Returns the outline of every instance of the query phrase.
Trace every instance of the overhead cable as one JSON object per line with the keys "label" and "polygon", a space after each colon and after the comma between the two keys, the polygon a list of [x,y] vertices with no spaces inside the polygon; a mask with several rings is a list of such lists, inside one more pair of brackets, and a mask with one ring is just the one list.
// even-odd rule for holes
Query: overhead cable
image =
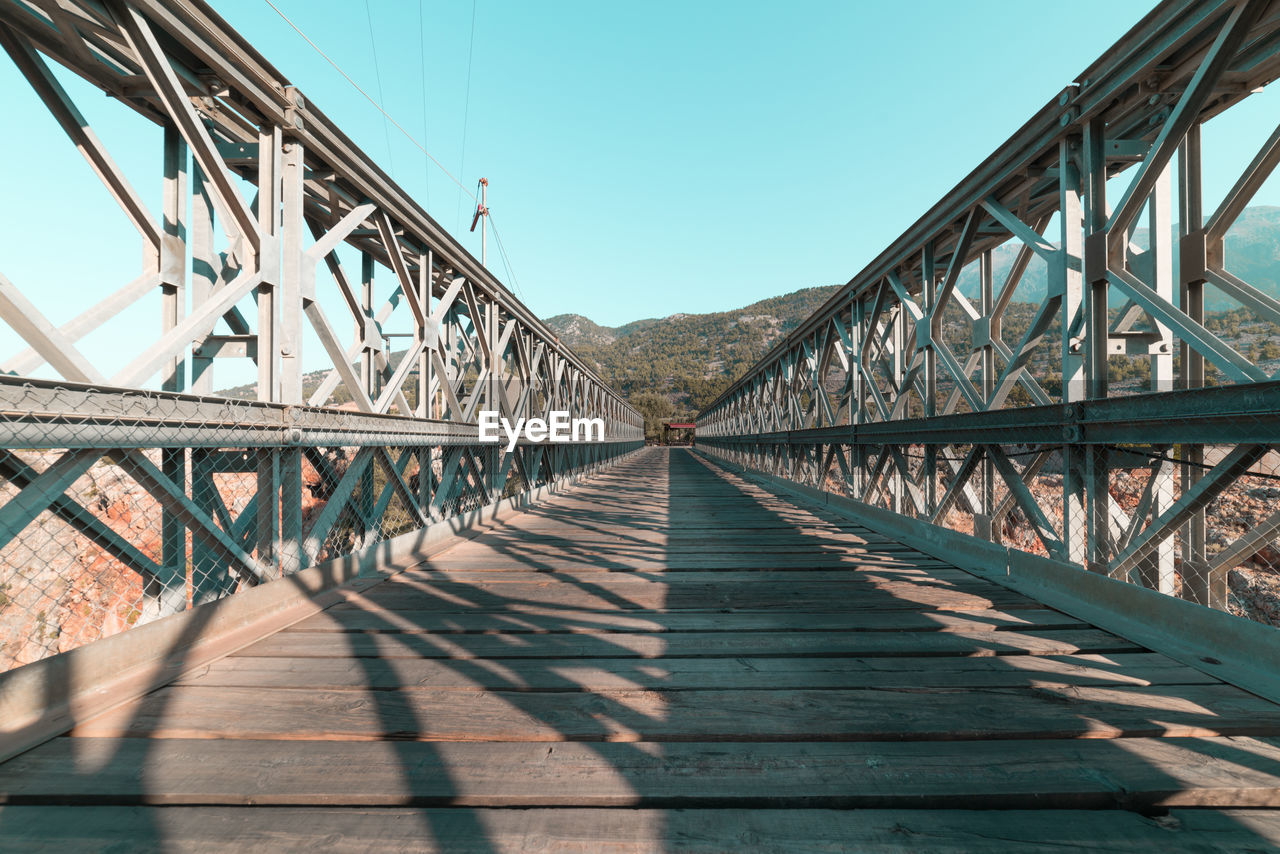
{"label": "overhead cable", "polygon": [[465,193],[474,200],[474,194],[446,168],[411,134],[401,125],[372,97],[362,88],[282,11],[270,0],[264,0],[278,15],[367,100],[394,126],[421,151],[452,181]]}

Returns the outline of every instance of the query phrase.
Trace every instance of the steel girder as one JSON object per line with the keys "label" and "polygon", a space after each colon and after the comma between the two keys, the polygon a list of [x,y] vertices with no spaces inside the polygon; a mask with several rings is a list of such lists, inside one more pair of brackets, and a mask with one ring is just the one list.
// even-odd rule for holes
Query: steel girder
{"label": "steel girder", "polygon": [[[138,232],[144,267],[133,279],[60,327],[49,321],[44,301],[56,290],[5,279],[0,258],[0,317],[28,346],[0,364],[0,476],[0,564],[23,533],[53,518],[146,580],[145,616],[155,616],[376,543],[388,537],[608,463],[643,442],[643,419],[237,32],[199,0],[0,0],[0,43]],[[158,222],[49,68],[60,63],[157,126],[156,175],[161,214]],[[476,416],[484,408],[514,420],[560,411],[605,421],[605,441],[552,447],[521,444],[512,452],[477,441]],[[104,472],[143,490],[132,515],[155,519],[160,545],[131,543],[90,500],[83,484]],[[80,348],[81,338],[120,322],[121,312],[158,293],[160,306],[153,335],[117,325],[119,347],[130,348],[123,368],[106,376]],[[214,397],[216,364],[227,357],[252,359],[258,370],[251,401]],[[303,340],[320,342],[305,365],[324,364],[323,377],[304,393]],[[252,495],[231,496],[227,483],[253,479]],[[358,251],[359,269],[345,269],[338,249]],[[390,296],[375,302],[374,279],[391,283]],[[349,342],[337,331],[338,320],[355,328]]]}
{"label": "steel girder", "polygon": [[[836,491],[928,521],[946,524],[953,509],[971,515],[973,532],[1218,607],[1226,605],[1226,571],[1276,535],[1270,521],[1214,554],[1206,542],[1206,507],[1245,476],[1280,440],[1280,397],[1272,373],[1205,320],[1205,289],[1216,288],[1264,322],[1280,323],[1280,301],[1230,272],[1223,236],[1280,161],[1280,129],[1268,138],[1215,211],[1203,210],[1199,128],[1280,75],[1280,4],[1258,0],[1192,0],[1160,4],[918,221],[699,415],[698,444],[741,465]],[[1149,371],[1148,394],[1113,388],[1107,378],[1112,357],[1144,362]],[[1141,471],[1146,483],[1134,507],[1113,498],[1118,472]],[[1004,329],[1014,302],[1035,306],[1017,340],[1006,339]],[[1047,290],[1028,296],[1023,282],[1031,265],[1043,267]],[[997,277],[995,249],[1010,261]],[[1134,236],[1140,224],[1148,229],[1145,247]],[[1010,513],[1021,522],[1009,533]]]}

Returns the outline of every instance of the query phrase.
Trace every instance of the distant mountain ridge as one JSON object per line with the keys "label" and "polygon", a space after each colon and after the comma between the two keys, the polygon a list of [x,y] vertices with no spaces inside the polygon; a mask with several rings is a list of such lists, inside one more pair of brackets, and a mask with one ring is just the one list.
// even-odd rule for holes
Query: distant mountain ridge
{"label": "distant mountain ridge", "polygon": [[777,341],[823,304],[840,285],[806,288],[729,311],[701,314],[674,314],[668,317],[642,319],[617,327],[604,327],[579,314],[563,314],[546,319],[547,325],[582,358],[597,367],[606,382],[628,395],[647,391],[669,397],[679,412],[690,414],[711,401],[731,380],[745,371]]}

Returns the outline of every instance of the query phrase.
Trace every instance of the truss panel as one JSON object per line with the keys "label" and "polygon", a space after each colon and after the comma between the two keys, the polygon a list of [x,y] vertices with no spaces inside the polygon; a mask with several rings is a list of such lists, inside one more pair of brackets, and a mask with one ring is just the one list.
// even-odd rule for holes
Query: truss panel
{"label": "truss panel", "polygon": [[[0,44],[136,231],[144,261],[68,323],[54,324],[58,268],[51,262],[48,282],[13,282],[0,272],[0,318],[26,345],[0,363],[0,656],[1,670],[331,559],[368,549],[406,532],[612,462],[644,441],[642,418],[249,43],[199,0],[0,0]],[[53,63],[67,68],[155,125],[155,219],[145,189],[133,186],[51,70]],[[476,415],[485,408],[514,420],[561,410],[605,422],[604,440],[548,449],[522,444],[510,452],[478,441]],[[219,367],[229,358],[252,361],[257,377],[242,400],[217,397]],[[84,337],[113,330],[122,366],[108,373],[85,353]],[[159,307],[149,331],[129,326],[121,312],[148,301]]]}
{"label": "truss panel", "polygon": [[[1280,621],[1266,598],[1280,591],[1280,549],[1271,507],[1280,439],[1279,364],[1250,350],[1205,314],[1205,293],[1215,289],[1280,335],[1280,302],[1231,271],[1223,236],[1280,161],[1279,131],[1268,138],[1215,211],[1202,208],[1201,127],[1280,75],[1280,5],[1262,0],[1163,2],[820,308],[698,416],[698,446],[748,468],[793,479],[919,519],[1259,619]],[[1046,283],[1032,293],[1028,270]]]}

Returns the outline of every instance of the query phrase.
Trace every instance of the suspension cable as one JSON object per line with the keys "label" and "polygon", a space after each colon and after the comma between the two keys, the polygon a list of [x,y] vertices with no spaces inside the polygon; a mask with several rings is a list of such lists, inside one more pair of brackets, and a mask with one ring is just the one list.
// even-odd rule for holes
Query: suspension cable
{"label": "suspension cable", "polygon": [[386,102],[380,74],[380,64],[378,60],[377,42],[373,26],[371,9],[369,0],[365,0],[366,15],[371,42],[371,50],[373,61],[380,109],[383,113],[384,119],[384,135],[387,147],[389,168],[391,172],[395,172],[394,157],[391,145],[391,137],[384,107]]}
{"label": "suspension cable", "polygon": [[[462,127],[462,133],[459,174],[465,174],[465,164],[467,133],[469,118],[469,108],[472,68],[477,1],[473,0],[467,64],[467,70],[464,103],[464,119]],[[459,194],[457,202],[457,206],[455,228],[460,229],[461,223],[461,210],[462,200]],[[476,199],[475,195],[471,195],[472,200]],[[459,187],[463,189],[462,184],[458,182]]]}
{"label": "suspension cable", "polygon": [[367,100],[394,126],[421,151],[454,183],[465,193],[474,200],[474,194],[432,155],[421,142],[420,142],[399,123],[373,98],[288,17],[272,0],[264,0],[280,17]]}

